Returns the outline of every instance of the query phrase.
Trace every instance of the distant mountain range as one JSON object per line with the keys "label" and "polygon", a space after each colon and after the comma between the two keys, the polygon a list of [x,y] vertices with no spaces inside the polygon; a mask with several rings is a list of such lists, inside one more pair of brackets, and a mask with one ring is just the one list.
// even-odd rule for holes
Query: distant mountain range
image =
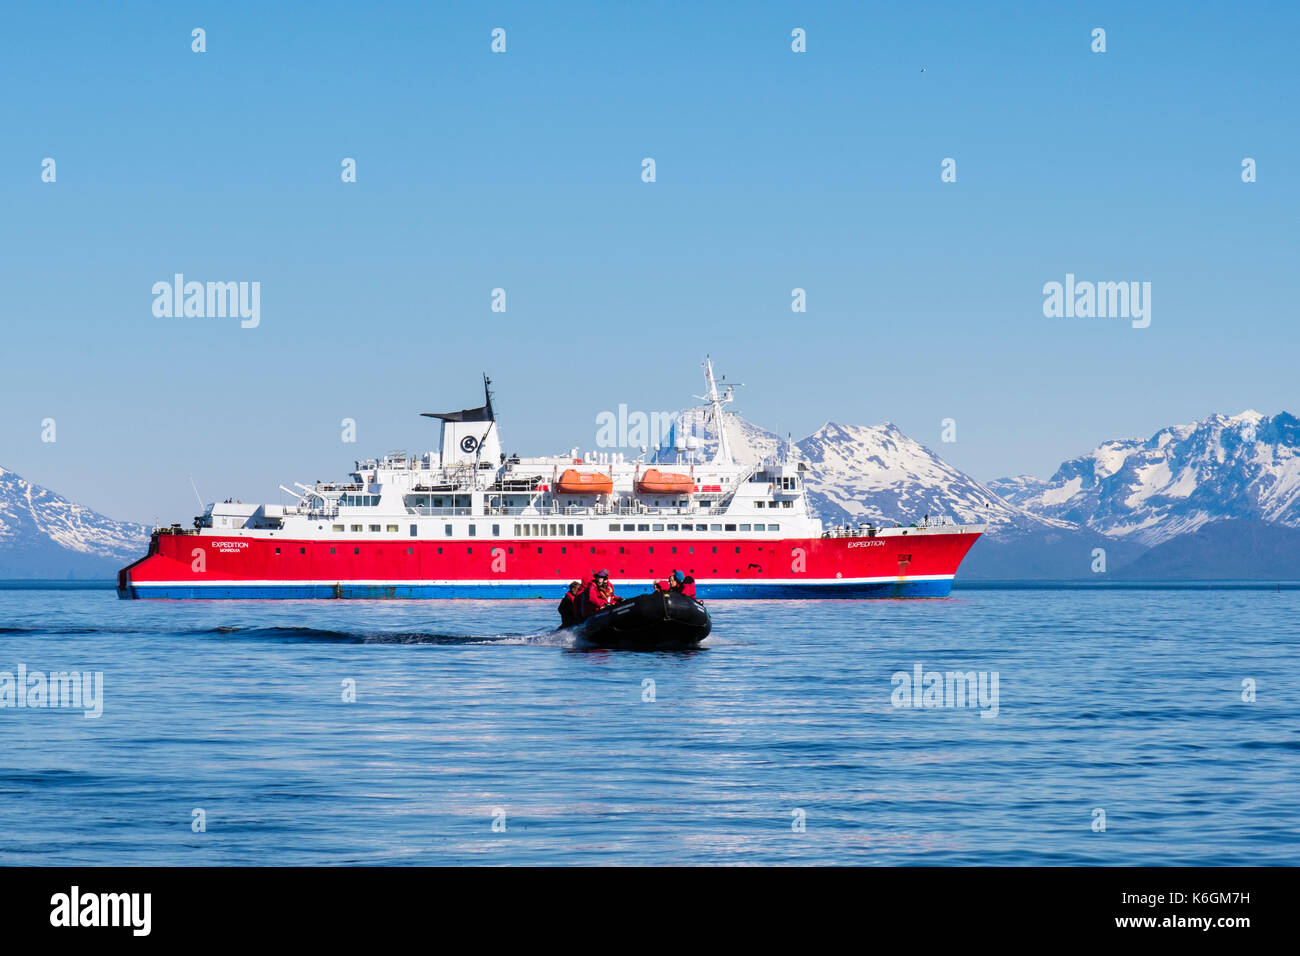
{"label": "distant mountain range", "polygon": [[66,499],[7,470],[0,468],[0,578],[111,577],[121,567],[144,553],[152,529],[144,525],[113,520]]}
{"label": "distant mountain range", "polygon": [[1037,514],[1085,526],[1117,539],[1133,539],[1147,546],[1158,545],[1222,519],[1268,522],[1294,528],[1300,527],[1300,421],[1285,412],[1269,418],[1251,410],[1234,416],[1216,415],[1196,423],[1165,428],[1146,440],[1132,439],[1106,442],[1088,454],[1065,462],[1048,481],[1023,476],[990,482],[989,487],[1014,505]]}
{"label": "distant mountain range", "polygon": [[[736,457],[754,460],[782,449],[807,463],[810,501],[826,524],[911,522],[927,514],[988,523],[989,532],[964,562],[959,577],[991,579],[1095,578],[1098,573],[1119,576],[1230,578],[1296,578],[1284,558],[1288,544],[1300,556],[1300,421],[1286,412],[1269,418],[1251,410],[1235,416],[1215,415],[1200,422],[1163,429],[1148,439],[1108,441],[1089,454],[1065,462],[1048,481],[1023,475],[980,484],[892,425],[860,426],[829,423],[804,439],[789,443],[732,413],[724,413],[729,440]],[[711,412],[703,406],[682,411],[685,426],[698,435]],[[1098,548],[1104,551],[1104,572],[1095,572]],[[711,455],[717,443],[704,439],[701,454]],[[1274,558],[1256,562],[1257,545]],[[674,453],[664,448],[657,456],[665,460]]]}
{"label": "distant mountain range", "polygon": [[[1167,427],[1149,438],[1107,441],[1091,452],[1063,463],[1050,480],[1021,475],[980,484],[889,423],[871,426],[829,423],[793,444],[731,412],[723,414],[729,442],[736,459],[753,462],[778,452],[804,462],[810,503],[826,525],[909,523],[928,515],[989,524],[989,531],[962,564],[959,579],[1096,579],[1100,551],[1107,576],[1127,578],[1300,579],[1300,421],[1286,412],[1270,417],[1251,411],[1233,416],[1216,415],[1196,423]],[[0,578],[109,576],[143,552],[150,532],[148,526],[111,520],[0,468]],[[693,435],[712,435],[709,407],[683,409],[678,427]],[[672,438],[650,457],[660,463],[676,459]],[[703,438],[697,455],[706,460],[716,449],[716,439]]]}

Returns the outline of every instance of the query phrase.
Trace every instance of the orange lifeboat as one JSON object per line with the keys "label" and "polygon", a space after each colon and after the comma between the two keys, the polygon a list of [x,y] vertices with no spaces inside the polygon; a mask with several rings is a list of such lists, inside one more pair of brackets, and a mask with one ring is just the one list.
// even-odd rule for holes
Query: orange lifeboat
{"label": "orange lifeboat", "polygon": [[694,491],[694,481],[690,476],[681,474],[663,473],[655,469],[649,469],[641,477],[636,486],[638,493],[647,494],[688,494]]}
{"label": "orange lifeboat", "polygon": [[567,469],[561,475],[556,485],[557,492],[568,494],[611,494],[613,489],[613,481],[610,476],[603,474],[595,474],[581,473],[574,469]]}

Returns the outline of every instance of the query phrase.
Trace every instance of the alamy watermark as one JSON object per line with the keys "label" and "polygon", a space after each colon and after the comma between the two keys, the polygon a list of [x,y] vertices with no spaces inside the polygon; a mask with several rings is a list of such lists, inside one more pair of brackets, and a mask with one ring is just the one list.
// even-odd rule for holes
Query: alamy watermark
{"label": "alamy watermark", "polygon": [[51,671],[48,675],[42,671],[28,671],[26,663],[19,663],[16,672],[0,671],[0,708],[35,709],[82,709],[86,719],[99,718],[103,712],[103,672]]}
{"label": "alamy watermark", "polygon": [[979,707],[982,718],[995,718],[999,709],[999,671],[924,671],[922,663],[916,662],[912,672],[896,671],[891,678],[894,689],[891,695],[891,703],[897,709],[927,709]]}
{"label": "alamy watermark", "polygon": [[1076,281],[1074,273],[1067,273],[1064,282],[1050,281],[1044,284],[1042,291],[1044,296],[1043,315],[1049,318],[1132,318],[1132,328],[1147,328],[1151,321],[1151,281],[1107,282]]}
{"label": "alamy watermark", "polygon": [[152,308],[153,316],[161,318],[181,317],[212,318],[239,317],[241,328],[256,328],[260,323],[260,281],[200,282],[186,281],[183,274],[175,273],[171,282],[161,281],[153,283],[152,293],[155,297]]}
{"label": "alamy watermark", "polygon": [[605,410],[598,413],[595,418],[597,447],[605,449],[612,448],[658,448],[671,442],[678,417],[677,413],[668,411],[629,411],[628,404],[620,403],[615,411]]}

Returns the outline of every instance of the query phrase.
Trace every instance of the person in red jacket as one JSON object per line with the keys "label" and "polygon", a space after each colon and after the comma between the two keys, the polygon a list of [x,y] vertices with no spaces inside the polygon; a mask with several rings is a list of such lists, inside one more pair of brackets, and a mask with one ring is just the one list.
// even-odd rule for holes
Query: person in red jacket
{"label": "person in red jacket", "polygon": [[597,572],[585,595],[585,615],[589,616],[619,601],[609,581],[608,571],[603,569]]}
{"label": "person in red jacket", "polygon": [[672,590],[677,591],[692,599],[696,598],[694,578],[685,574],[682,571],[674,569],[672,577]]}

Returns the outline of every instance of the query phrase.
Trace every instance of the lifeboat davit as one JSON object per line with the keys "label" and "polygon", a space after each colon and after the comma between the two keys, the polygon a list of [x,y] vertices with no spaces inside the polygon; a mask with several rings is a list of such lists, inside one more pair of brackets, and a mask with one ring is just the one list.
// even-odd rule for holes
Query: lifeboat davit
{"label": "lifeboat davit", "polygon": [[668,494],[691,493],[694,489],[694,480],[690,476],[681,474],[663,473],[656,469],[649,469],[641,477],[637,483],[636,489],[638,493],[647,494]]}
{"label": "lifeboat davit", "polygon": [[581,473],[574,469],[567,469],[561,474],[556,486],[558,492],[566,494],[611,494],[613,489],[613,480],[609,475],[600,474]]}

